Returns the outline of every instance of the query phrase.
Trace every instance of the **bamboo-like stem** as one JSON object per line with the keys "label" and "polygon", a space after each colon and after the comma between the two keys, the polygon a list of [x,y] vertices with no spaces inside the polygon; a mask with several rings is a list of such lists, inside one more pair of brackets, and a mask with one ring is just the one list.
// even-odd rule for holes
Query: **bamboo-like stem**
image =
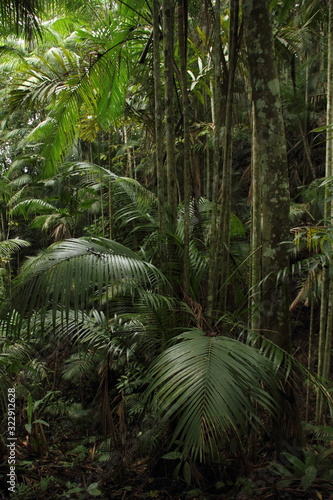
{"label": "bamboo-like stem", "polygon": [[213,60],[214,76],[213,99],[214,103],[212,107],[214,119],[214,142],[213,165],[212,206],[211,229],[211,236],[209,260],[207,303],[207,317],[211,320],[215,313],[214,309],[216,302],[216,297],[218,286],[217,263],[218,237],[217,231],[218,215],[219,175],[221,171],[221,165],[222,161],[221,154],[222,109],[222,64],[223,54],[220,35],[221,29],[220,13],[221,7],[220,0],[216,0],[214,12],[214,42]]}
{"label": "bamboo-like stem", "polygon": [[[109,229],[109,239],[111,240],[113,237],[113,190],[112,181],[110,180],[108,184],[108,209]],[[110,151],[109,149],[108,154],[109,171],[111,172],[111,167],[112,165]],[[111,141],[111,135],[109,131],[108,138],[108,145],[110,145]]]}
{"label": "bamboo-like stem", "polygon": [[[320,326],[318,352],[318,376],[323,379],[327,378],[330,370],[330,350],[332,342],[333,302],[333,277],[330,276],[329,269],[332,264],[328,259],[327,264],[323,271],[323,282],[321,298]],[[329,127],[333,122],[333,22],[333,0],[329,0],[328,49],[327,78],[327,110],[326,123]],[[326,140],[326,150],[325,173],[326,177],[331,177],[333,174],[333,139],[330,133]],[[317,393],[315,420],[317,424],[325,424],[325,412],[326,404],[322,394]],[[327,223],[332,225],[333,215],[333,205],[332,201],[325,201],[324,206],[324,217]],[[328,200],[328,189],[324,200]]]}
{"label": "bamboo-like stem", "polygon": [[326,331],[324,349],[324,353],[322,369],[322,376],[324,380],[329,378],[330,371],[331,357],[332,336],[333,314],[333,280],[330,275],[330,281],[328,303],[328,310],[326,327]]}
{"label": "bamboo-like stem", "polygon": [[[329,271],[328,267],[324,267],[323,271],[322,282],[321,302],[320,313],[320,326],[318,344],[318,361],[317,374],[320,379],[323,375],[323,367],[325,352],[324,353],[325,345],[325,339],[327,328],[328,297],[329,295]],[[322,424],[323,410],[323,396],[321,392],[317,392],[316,404],[315,417],[315,421],[317,425]]]}
{"label": "bamboo-like stem", "polygon": [[113,182],[109,181],[108,188],[108,208],[109,228],[109,239],[111,240],[113,237],[112,221],[113,217],[112,204],[112,183]]}
{"label": "bamboo-like stem", "polygon": [[[223,158],[222,179],[220,195],[221,203],[218,230],[218,242],[219,248],[218,255],[218,259],[222,264],[219,269],[220,279],[220,283],[227,283],[227,278],[229,270],[230,223],[231,211],[231,197],[232,165],[232,153],[233,129],[232,124],[234,84],[236,70],[237,60],[238,30],[239,8],[239,0],[230,0],[230,18],[229,41],[228,76],[228,82],[224,128],[223,149]],[[218,313],[222,314],[226,312],[228,286],[223,286],[220,290]]]}
{"label": "bamboo-like stem", "polygon": [[252,172],[251,197],[251,242],[250,242],[252,254],[250,273],[250,295],[249,299],[250,325],[252,331],[260,331],[260,311],[261,295],[260,291],[261,273],[261,192],[260,173],[258,157],[259,153],[257,145],[258,145],[255,135],[257,128],[255,122],[255,113],[252,111],[253,128],[252,151],[252,160],[251,164]]}
{"label": "bamboo-like stem", "polygon": [[174,103],[174,17],[173,2],[170,0],[162,0],[163,24],[163,42],[164,64],[165,94],[165,121],[166,153],[167,187],[167,194],[171,217],[175,222],[177,209],[177,181],[176,172],[175,149]]}
{"label": "bamboo-like stem", "polygon": [[[311,370],[312,366],[312,361],[313,357],[312,354],[313,350],[314,318],[314,299],[313,294],[311,294],[310,299],[310,319],[309,334],[309,338],[308,343],[309,341],[308,350],[308,356],[307,367],[309,371]],[[309,412],[310,390],[310,384],[307,384],[306,395],[306,402],[305,409],[306,413],[305,420],[307,423],[309,416]]]}
{"label": "bamboo-like stem", "polygon": [[163,163],[163,146],[164,142],[163,133],[163,117],[160,63],[160,48],[159,44],[160,34],[159,20],[160,6],[158,0],[153,0],[153,56],[154,78],[154,97],[155,131],[156,164],[158,208],[160,240],[160,260],[162,264],[165,260],[166,230],[165,209],[166,189],[166,178]]}
{"label": "bamboo-like stem", "polygon": [[128,174],[127,175],[131,178],[133,178],[132,157],[130,148],[128,145],[128,137],[127,126],[125,125],[123,126],[124,140],[124,144],[126,148],[127,162],[127,170]]}
{"label": "bamboo-like stem", "polygon": [[187,0],[178,0],[178,23],[179,45],[181,82],[182,96],[183,128],[184,139],[183,152],[184,184],[184,239],[183,262],[183,286],[185,294],[189,294],[190,282],[190,257],[189,253],[190,239],[190,210],[191,186],[190,159],[190,138],[189,115],[189,101],[187,83]]}

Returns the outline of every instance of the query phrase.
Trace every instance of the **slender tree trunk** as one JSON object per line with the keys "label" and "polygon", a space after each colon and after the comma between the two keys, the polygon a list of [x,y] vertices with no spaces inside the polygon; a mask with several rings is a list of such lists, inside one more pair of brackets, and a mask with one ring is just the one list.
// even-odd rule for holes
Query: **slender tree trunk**
{"label": "slender tree trunk", "polygon": [[[333,278],[328,269],[333,265],[332,259],[327,258],[327,268],[323,269],[324,278],[322,287],[319,341],[318,352],[318,376],[324,380],[329,378],[331,363],[332,329],[333,331]],[[333,19],[333,0],[329,0],[328,51],[327,78],[327,113],[326,122],[327,126],[331,126],[333,122]],[[333,176],[333,141],[332,134],[328,132],[326,142],[326,163],[325,174],[327,178]],[[315,419],[317,424],[324,424],[326,404],[322,394],[318,392],[316,403],[316,414]],[[333,201],[327,201],[324,207],[324,216],[327,224],[332,226],[333,214]]]}
{"label": "slender tree trunk", "polygon": [[214,121],[214,141],[213,166],[212,205],[211,236],[209,258],[208,280],[207,307],[206,315],[210,321],[216,313],[215,309],[218,290],[218,275],[217,271],[218,265],[217,259],[218,249],[218,198],[220,182],[219,176],[222,170],[222,151],[221,147],[222,117],[222,65],[223,53],[221,43],[221,30],[220,13],[221,9],[220,0],[216,0],[214,12],[214,49],[212,57],[214,72],[213,100],[212,107],[212,113]]}
{"label": "slender tree trunk", "polygon": [[252,144],[252,152],[251,169],[252,173],[251,196],[251,251],[252,255],[251,260],[250,289],[250,311],[251,317],[250,326],[252,331],[260,332],[260,316],[261,292],[260,285],[262,278],[261,266],[262,254],[261,231],[261,183],[260,160],[260,149],[258,146],[259,142],[256,136],[257,132],[257,128],[255,118],[254,106],[252,106],[252,127],[253,131]]}
{"label": "slender tree trunk", "polygon": [[154,84],[155,128],[156,159],[157,181],[158,210],[159,218],[160,240],[160,258],[162,263],[165,258],[166,231],[165,210],[166,188],[166,178],[163,163],[163,147],[164,143],[163,130],[163,111],[162,100],[161,79],[160,56],[160,28],[159,23],[160,7],[159,0],[153,0],[153,42],[154,74]]}
{"label": "slender tree trunk", "polygon": [[234,84],[237,61],[238,29],[239,9],[239,0],[230,0],[230,17],[228,67],[228,86],[226,102],[226,109],[224,127],[223,150],[223,161],[222,180],[220,196],[221,200],[220,210],[218,243],[220,248],[219,253],[219,261],[221,265],[219,270],[220,278],[220,285],[219,308],[220,313],[226,313],[228,284],[227,283],[229,268],[230,225],[231,209],[232,157],[232,139],[233,123],[232,125]]}
{"label": "slender tree trunk", "polygon": [[125,125],[123,126],[124,140],[124,144],[126,148],[127,161],[127,165],[126,174],[127,175],[131,178],[133,178],[133,177],[132,157],[130,148],[128,145],[128,139],[127,126]]}
{"label": "slender tree trunk", "polygon": [[[314,322],[314,308],[315,298],[313,293],[311,293],[310,300],[310,316],[309,335],[308,358],[307,367],[309,371],[312,370],[312,362],[313,344]],[[311,389],[309,384],[307,386],[305,412],[306,410],[305,418],[306,423],[308,420],[310,405],[310,391]]]}
{"label": "slender tree trunk", "polygon": [[170,0],[163,0],[162,4],[163,18],[163,39],[165,90],[165,110],[166,132],[166,153],[167,175],[167,191],[168,201],[170,208],[170,212],[173,220],[176,220],[177,202],[177,183],[176,174],[175,151],[175,136],[174,113],[174,15],[173,2]]}
{"label": "slender tree trunk", "polygon": [[190,211],[191,187],[190,158],[190,139],[189,116],[189,100],[187,84],[187,0],[178,0],[178,28],[179,42],[180,68],[182,96],[183,130],[184,141],[183,152],[184,182],[184,247],[183,270],[183,286],[185,294],[189,294],[190,282],[190,257],[189,253],[190,237]]}
{"label": "slender tree trunk", "polygon": [[[101,214],[101,220],[102,232],[102,236],[105,237],[105,225],[104,208],[103,191],[103,187],[101,184],[100,191],[100,196]],[[73,233],[73,237],[75,233],[76,224],[74,226]]]}
{"label": "slender tree trunk", "polygon": [[111,240],[113,236],[112,225],[113,216],[112,205],[112,183],[113,182],[109,181],[108,186],[108,209],[109,229],[109,239]]}
{"label": "slender tree trunk", "polygon": [[[109,239],[111,240],[113,237],[113,190],[112,181],[110,180],[108,184],[108,208],[109,230]],[[111,172],[112,165],[110,148],[111,140],[111,135],[109,132],[108,137],[108,155],[109,171]]]}

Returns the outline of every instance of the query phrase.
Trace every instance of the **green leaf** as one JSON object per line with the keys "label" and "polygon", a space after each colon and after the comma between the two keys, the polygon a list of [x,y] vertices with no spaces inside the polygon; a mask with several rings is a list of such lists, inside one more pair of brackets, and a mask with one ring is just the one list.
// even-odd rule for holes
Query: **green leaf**
{"label": "green leaf", "polygon": [[30,435],[32,431],[32,425],[31,423],[27,423],[26,425],[25,423],[25,428]]}
{"label": "green leaf", "polygon": [[274,463],[273,466],[275,470],[277,470],[280,475],[285,476],[292,476],[292,475],[291,471],[281,464],[279,463]]}
{"label": "green leaf", "polygon": [[176,451],[172,451],[162,456],[163,459],[172,460],[176,459],[180,459],[182,458],[182,454],[181,453]]}
{"label": "green leaf", "polygon": [[32,422],[35,424],[40,423],[48,427],[49,427],[49,425],[46,421],[39,419],[35,420]]}
{"label": "green leaf", "polygon": [[276,485],[279,489],[283,489],[288,487],[292,484],[293,480],[291,479],[284,479],[277,482]]}
{"label": "green leaf", "polygon": [[185,481],[187,485],[191,484],[192,477],[191,468],[187,460],[184,464],[183,469],[183,476]]}
{"label": "green leaf", "polygon": [[96,482],[90,484],[87,489],[88,493],[93,496],[98,496],[102,495],[102,491],[98,488],[99,484],[100,483]]}
{"label": "green leaf", "polygon": [[203,495],[203,491],[197,488],[195,489],[193,489],[186,492],[186,495],[192,498],[197,497],[199,497]]}
{"label": "green leaf", "polygon": [[83,492],[85,490],[81,487],[73,487],[75,488],[70,488],[66,493],[65,492],[66,496],[70,494],[73,495],[71,494]]}
{"label": "green leaf", "polygon": [[305,473],[303,477],[301,478],[301,482],[302,486],[305,491],[310,487],[317,476],[317,471],[316,467],[312,466],[310,466],[305,469]]}
{"label": "green leaf", "polygon": [[327,131],[333,129],[333,124],[329,124],[327,125],[322,126],[318,127],[317,127],[311,130],[310,132],[318,132]]}
{"label": "green leaf", "polygon": [[29,247],[30,243],[24,240],[18,239],[20,238],[14,238],[16,239],[12,239],[1,241],[0,244],[0,257],[4,257],[7,258],[15,252],[21,249],[22,248]]}
{"label": "green leaf", "polygon": [[305,472],[305,464],[297,457],[287,452],[284,452],[282,453],[295,468],[297,473],[301,474],[302,476]]}

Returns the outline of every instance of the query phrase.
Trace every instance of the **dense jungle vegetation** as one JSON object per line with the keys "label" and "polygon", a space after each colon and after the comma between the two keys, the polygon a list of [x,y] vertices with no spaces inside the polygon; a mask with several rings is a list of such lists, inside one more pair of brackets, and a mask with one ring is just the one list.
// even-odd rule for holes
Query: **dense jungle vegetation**
{"label": "dense jungle vegetation", "polygon": [[14,0],[0,2],[0,104],[0,497],[18,499],[150,499],[333,499],[332,349],[333,305],[333,0]]}

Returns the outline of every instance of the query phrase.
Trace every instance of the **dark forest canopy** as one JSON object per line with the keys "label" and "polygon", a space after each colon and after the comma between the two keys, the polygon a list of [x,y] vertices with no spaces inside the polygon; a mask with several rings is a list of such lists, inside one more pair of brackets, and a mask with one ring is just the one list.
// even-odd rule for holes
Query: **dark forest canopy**
{"label": "dark forest canopy", "polygon": [[333,1],[204,0],[58,1],[0,1],[1,42],[0,47],[0,337],[1,416],[0,425],[0,493],[16,498],[222,498],[332,498],[332,371],[333,283],[332,279],[333,79]]}

